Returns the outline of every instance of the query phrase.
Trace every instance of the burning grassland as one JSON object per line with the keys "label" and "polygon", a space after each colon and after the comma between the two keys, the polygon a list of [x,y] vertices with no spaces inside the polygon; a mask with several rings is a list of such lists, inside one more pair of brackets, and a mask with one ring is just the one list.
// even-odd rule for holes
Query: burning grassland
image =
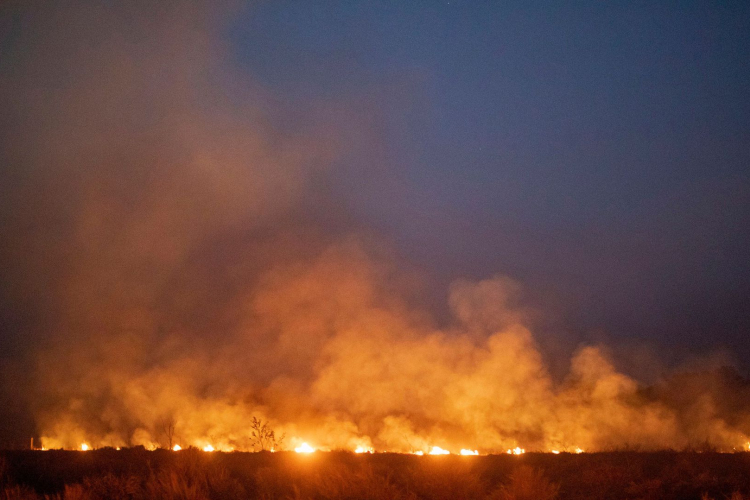
{"label": "burning grassland", "polygon": [[[313,261],[274,268],[263,275],[242,299],[228,304],[226,314],[242,312],[233,328],[207,343],[201,335],[159,336],[149,329],[92,337],[83,350],[82,362],[71,366],[69,360],[82,357],[78,347],[63,343],[42,353],[37,384],[39,430],[45,448],[78,448],[83,441],[94,447],[143,445],[148,448],[168,447],[168,443],[221,450],[293,449],[305,445],[326,450],[359,448],[403,453],[469,449],[484,453],[531,451],[592,451],[625,448],[652,449],[684,449],[707,444],[728,451],[746,447],[747,418],[742,405],[729,400],[744,389],[712,374],[677,379],[679,391],[693,390],[696,398],[675,400],[672,381],[648,389],[616,370],[602,350],[592,346],[580,348],[572,360],[569,376],[556,384],[545,367],[543,357],[521,314],[507,306],[518,286],[503,277],[454,287],[449,298],[457,320],[450,329],[436,330],[422,313],[411,310],[383,284],[392,277],[358,245],[350,243],[325,251]],[[252,425],[259,417],[275,435],[263,442]]]}
{"label": "burning grassland", "polygon": [[[66,359],[58,353],[47,353],[49,361],[41,365],[43,400],[57,403],[37,409],[44,448],[77,448],[84,442],[93,447],[142,445],[151,449],[176,444],[220,451],[274,449],[366,450],[424,454],[473,450],[480,454],[533,451],[593,451],[630,448],[646,450],[695,448],[706,444],[725,451],[746,449],[748,428],[743,410],[728,412],[723,399],[739,387],[703,389],[695,400],[672,401],[670,381],[649,389],[616,370],[598,347],[584,347],[572,358],[570,374],[560,383],[553,382],[531,333],[502,302],[485,300],[484,293],[495,299],[509,293],[507,279],[495,279],[454,289],[451,299],[464,316],[451,330],[435,330],[401,304],[380,302],[373,279],[374,269],[358,250],[348,247],[327,252],[308,268],[273,270],[249,300],[250,318],[215,347],[170,338],[163,343],[130,337],[101,340],[93,351],[105,358],[90,362],[67,384],[54,384],[49,378],[66,369],[51,359]],[[505,327],[480,332],[474,318],[490,316]],[[252,427],[260,419],[275,435],[262,443]],[[147,364],[147,348],[170,354]],[[265,345],[254,342],[256,337],[266,339]]]}
{"label": "burning grassland", "polygon": [[567,373],[555,376],[533,316],[545,314],[524,301],[522,284],[488,269],[485,279],[456,279],[446,290],[434,291],[437,279],[401,258],[390,236],[357,219],[341,193],[334,197],[331,186],[354,146],[378,134],[367,112],[378,114],[370,92],[307,105],[303,114],[283,107],[250,75],[221,65],[229,59],[223,30],[231,13],[207,4],[177,10],[71,5],[66,9],[8,11],[29,25],[12,36],[0,87],[4,129],[0,146],[14,168],[0,187],[1,259],[4,263],[2,297],[20,334],[13,377],[4,377],[3,399],[22,407],[29,429],[47,450],[137,446],[215,452],[300,450],[316,457],[315,450],[470,455],[558,452],[714,448],[724,451],[746,449],[750,430],[750,385],[732,370],[670,373],[646,385],[621,368],[602,345],[582,345],[554,364],[567,366]]}

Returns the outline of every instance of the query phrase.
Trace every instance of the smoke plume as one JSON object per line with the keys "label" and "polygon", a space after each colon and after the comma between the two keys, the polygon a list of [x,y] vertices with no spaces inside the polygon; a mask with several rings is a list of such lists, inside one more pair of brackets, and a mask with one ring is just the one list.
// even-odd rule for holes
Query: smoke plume
{"label": "smoke plume", "polygon": [[4,332],[22,366],[5,362],[6,397],[21,399],[46,447],[165,445],[165,425],[173,424],[175,443],[228,450],[253,448],[250,425],[253,416],[268,422],[289,448],[304,442],[326,449],[363,447],[403,452],[469,448],[492,453],[519,446],[530,451],[683,448],[707,444],[728,450],[745,446],[750,428],[747,382],[730,372],[679,373],[648,387],[618,371],[602,347],[582,346],[571,359],[569,374],[561,381],[550,375],[521,296],[523,285],[490,270],[485,281],[458,281],[446,292],[451,321],[441,322],[416,299],[427,281],[399,261],[385,237],[352,221],[323,187],[346,149],[346,140],[361,123],[344,98],[319,115],[302,116],[293,128],[278,124],[273,93],[230,64],[232,56],[222,36],[235,11],[134,3],[126,6],[5,7],[3,25],[18,27],[5,39],[0,81],[3,180],[1,187]]}

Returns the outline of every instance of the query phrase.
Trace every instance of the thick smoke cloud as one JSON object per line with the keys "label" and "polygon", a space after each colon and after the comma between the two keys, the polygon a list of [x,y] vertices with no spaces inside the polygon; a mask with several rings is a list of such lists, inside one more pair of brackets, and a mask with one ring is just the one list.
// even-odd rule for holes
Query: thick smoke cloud
{"label": "thick smoke cloud", "polygon": [[680,374],[647,388],[617,370],[603,349],[587,345],[574,354],[568,376],[561,383],[551,376],[529,326],[532,313],[519,297],[523,285],[503,276],[454,283],[447,295],[452,321],[442,326],[412,298],[420,293],[421,276],[399,264],[382,236],[309,207],[335,207],[335,200],[322,200],[318,188],[341,151],[355,112],[345,110],[343,124],[309,127],[304,121],[291,131],[273,124],[269,93],[245,75],[230,71],[231,54],[221,41],[232,11],[218,15],[213,8],[157,7],[142,5],[114,8],[67,5],[58,9],[6,8],[4,24],[20,26],[5,42],[8,56],[2,63],[2,186],[3,336],[18,350],[4,360],[6,398],[24,402],[46,447],[165,445],[164,422],[173,422],[178,443],[240,450],[252,448],[249,423],[254,415],[270,422],[290,447],[304,441],[326,448],[372,447],[395,451],[471,448],[491,452],[519,446],[529,449],[681,448],[708,444],[726,449],[745,445],[749,427],[746,383],[729,373]]}
{"label": "thick smoke cloud", "polygon": [[[143,5],[112,7],[72,4],[44,9],[7,7],[3,23],[9,26],[2,72],[2,142],[3,168],[2,197],[4,323],[11,344],[52,358],[44,361],[57,387],[80,386],[83,378],[94,377],[91,363],[114,361],[115,366],[154,362],[152,348],[166,337],[192,335],[209,345],[224,334],[220,306],[246,285],[239,283],[270,258],[282,260],[287,247],[292,249],[295,218],[291,213],[310,177],[330,163],[331,143],[300,130],[295,134],[272,128],[254,103],[265,98],[248,78],[237,82],[225,70],[228,55],[215,35],[228,18],[214,14],[212,8],[154,7]],[[53,401],[45,396],[35,400],[45,405]]]}

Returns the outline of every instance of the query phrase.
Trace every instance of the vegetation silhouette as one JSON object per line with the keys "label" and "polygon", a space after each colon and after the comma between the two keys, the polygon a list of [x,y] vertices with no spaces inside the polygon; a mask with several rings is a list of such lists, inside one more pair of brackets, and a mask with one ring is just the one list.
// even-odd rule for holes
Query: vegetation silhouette
{"label": "vegetation silhouette", "polygon": [[264,453],[228,452],[207,453],[194,448],[175,452],[164,449],[129,448],[120,450],[104,449],[86,451],[0,451],[0,499],[37,500],[128,500],[154,498],[191,500],[276,499],[454,500],[459,499],[503,500],[649,499],[750,500],[750,453],[727,454],[708,452],[617,452],[557,455],[527,452],[524,456],[418,456],[386,453],[360,454],[343,451],[302,455],[291,452]]}

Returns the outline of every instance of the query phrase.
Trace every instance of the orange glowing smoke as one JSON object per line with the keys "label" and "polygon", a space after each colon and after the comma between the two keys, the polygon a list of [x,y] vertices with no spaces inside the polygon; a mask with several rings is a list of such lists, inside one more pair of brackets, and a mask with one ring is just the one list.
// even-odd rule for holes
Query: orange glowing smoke
{"label": "orange glowing smoke", "polygon": [[[419,314],[380,290],[378,270],[358,248],[333,248],[313,261],[273,269],[251,292],[241,316],[249,318],[216,352],[186,340],[182,354],[149,369],[141,366],[152,350],[133,337],[112,340],[94,350],[106,353],[130,352],[131,359],[99,361],[95,371],[102,379],[87,392],[75,384],[55,385],[58,370],[49,370],[48,391],[65,404],[39,416],[44,448],[76,448],[85,439],[91,448],[141,445],[151,448],[168,446],[170,436],[180,435],[180,442],[210,451],[292,450],[302,453],[333,449],[423,454],[479,454],[475,448],[480,442],[484,453],[524,454],[526,450],[578,453],[638,444],[645,449],[682,448],[707,435],[724,449],[744,447],[748,437],[717,417],[717,407],[695,407],[687,419],[657,398],[645,399],[639,383],[617,370],[601,348],[583,347],[572,356],[570,372],[562,383],[556,383],[545,367],[543,355],[521,315],[504,304],[515,286],[503,277],[476,283],[463,282],[451,288],[449,302],[456,319],[456,327],[437,331]],[[253,436],[251,423],[256,416],[268,423],[267,434]],[[136,423],[103,433],[112,415],[123,417],[115,420]],[[80,410],[92,407],[97,389],[97,401],[107,401],[100,413]],[[283,436],[305,436],[315,447],[292,438],[285,442]],[[265,344],[254,344],[256,330],[262,332]],[[246,366],[263,367],[249,374]],[[89,405],[72,404],[92,398]],[[60,356],[50,356],[45,367]]]}

